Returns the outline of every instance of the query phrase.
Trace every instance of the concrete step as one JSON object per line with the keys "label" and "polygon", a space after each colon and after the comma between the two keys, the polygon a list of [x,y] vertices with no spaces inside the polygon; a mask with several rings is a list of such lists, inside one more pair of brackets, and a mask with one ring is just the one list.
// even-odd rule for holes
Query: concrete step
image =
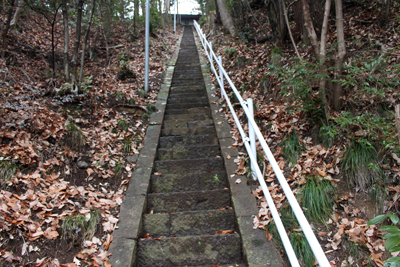
{"label": "concrete step", "polygon": [[161,193],[172,192],[199,191],[206,190],[219,189],[223,189],[228,187],[227,177],[225,171],[213,171],[211,172],[202,172],[192,173],[172,174],[152,175],[151,177],[150,192],[157,192]]}
{"label": "concrete step", "polygon": [[176,92],[172,93],[169,94],[168,100],[178,98],[198,97],[207,97],[207,95],[205,91],[203,90],[199,90],[195,91],[188,91],[190,92],[184,91],[177,93]]}
{"label": "concrete step", "polygon": [[197,121],[202,120],[211,120],[212,118],[209,113],[191,113],[189,114],[174,114],[168,115],[168,114],[164,116],[164,120],[168,121],[170,120],[174,121],[175,120]]}
{"label": "concrete step", "polygon": [[184,85],[176,86],[171,86],[170,91],[172,93],[177,90],[183,90],[187,91],[191,90],[206,91],[204,85],[188,85],[182,84]]}
{"label": "concrete step", "polygon": [[175,72],[173,75],[173,79],[180,80],[186,80],[199,79],[203,79],[203,75],[202,74],[200,70],[200,72],[194,71],[189,72],[185,71],[180,71],[182,72]]}
{"label": "concrete step", "polygon": [[188,128],[190,127],[180,128],[162,129],[161,133],[163,137],[164,136],[169,136],[188,135],[197,135],[212,134],[216,134],[216,131],[214,126],[198,126],[200,127],[196,127]]}
{"label": "concrete step", "polygon": [[148,212],[159,213],[175,212],[188,211],[211,210],[217,209],[224,208],[231,205],[229,189],[216,189],[218,190],[197,191],[181,192],[148,194],[147,199],[147,208]]}
{"label": "concrete step", "polygon": [[163,124],[163,129],[172,129],[184,127],[191,128],[209,126],[214,126],[214,123],[212,119],[202,120],[192,120],[190,121],[183,119],[184,120],[180,120],[166,119]]}
{"label": "concrete step", "polygon": [[207,96],[199,97],[193,96],[190,96],[186,97],[177,97],[179,98],[173,97],[169,97],[167,102],[169,103],[167,104],[173,104],[190,103],[197,103],[208,104],[208,98]]}
{"label": "concrete step", "polygon": [[220,145],[204,145],[202,146],[196,145],[194,146],[179,146],[171,148],[159,148],[157,152],[158,154],[158,159],[166,161],[169,160],[184,159],[207,158],[214,158],[221,155],[220,149]]}
{"label": "concrete step", "polygon": [[227,235],[214,235],[192,236],[167,238],[163,238],[159,240],[151,239],[140,240],[138,246],[138,262],[139,266],[176,266],[201,265],[226,264],[230,263],[241,262],[241,242],[239,234],[229,234]]}
{"label": "concrete step", "polygon": [[166,237],[175,236],[209,235],[214,234],[218,231],[236,230],[234,209],[227,209],[225,210],[192,211],[166,214],[147,214],[143,216],[143,233],[149,234],[153,237],[166,236]]}
{"label": "concrete step", "polygon": [[193,108],[185,109],[170,109],[165,111],[165,115],[171,115],[186,114],[203,113],[209,114],[211,117],[211,111],[209,107],[208,106],[206,107]]}
{"label": "concrete step", "polygon": [[201,85],[205,86],[204,80],[202,79],[194,79],[192,80],[173,80],[171,84],[171,86],[183,85],[187,86],[192,85]]}
{"label": "concrete step", "polygon": [[167,104],[166,109],[181,109],[198,108],[202,108],[207,107],[209,106],[208,102],[206,103],[182,103],[168,104],[168,101]]}
{"label": "concrete step", "polygon": [[210,144],[218,144],[218,139],[216,135],[208,134],[204,135],[188,135],[174,136],[170,136],[160,137],[159,148],[171,148],[177,146],[201,145]]}
{"label": "concrete step", "polygon": [[165,174],[169,173],[172,174],[186,173],[195,172],[203,172],[220,171],[224,171],[224,164],[222,158],[202,158],[200,159],[186,159],[163,161],[155,161],[154,168],[155,172],[159,172]]}

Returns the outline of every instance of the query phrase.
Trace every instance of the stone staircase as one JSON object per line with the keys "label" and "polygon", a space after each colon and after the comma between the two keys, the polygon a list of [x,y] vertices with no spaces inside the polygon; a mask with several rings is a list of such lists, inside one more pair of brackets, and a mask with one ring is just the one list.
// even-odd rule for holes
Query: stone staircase
{"label": "stone staircase", "polygon": [[246,266],[242,257],[242,242],[238,232],[235,212],[232,206],[230,192],[223,160],[211,113],[199,59],[191,27],[186,27],[182,39],[181,46],[174,72],[168,99],[155,162],[150,182],[150,189],[147,195],[147,204],[142,219],[142,237],[138,240],[137,255],[138,266]]}

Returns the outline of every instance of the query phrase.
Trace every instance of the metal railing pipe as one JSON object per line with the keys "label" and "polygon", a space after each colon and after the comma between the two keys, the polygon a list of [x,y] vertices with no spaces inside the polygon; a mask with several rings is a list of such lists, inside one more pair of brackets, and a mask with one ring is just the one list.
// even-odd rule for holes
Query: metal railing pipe
{"label": "metal railing pipe", "polygon": [[[212,62],[214,57],[215,59],[220,71],[218,82],[221,88],[221,93],[225,98],[244,142],[250,158],[253,166],[254,162],[256,172],[261,185],[266,183],[261,175],[256,159],[256,154],[248,143],[248,139],[244,133],[239,121],[224,89],[223,80],[224,76],[233,91],[238,99],[248,119],[249,126],[255,133],[265,154],[266,155],[283,190],[303,231],[318,262],[321,267],[331,267],[328,260],[309,224],[291,189],[283,175],[275,159],[257,125],[254,120],[252,113],[249,107],[248,107],[223,67],[222,62],[213,52],[211,44],[208,43],[200,27],[196,21],[194,21],[195,27],[200,38],[204,49],[208,58],[211,63],[211,68],[216,76],[218,77],[216,70]],[[269,205],[274,219],[276,223],[280,222],[279,214],[273,214],[272,209],[276,209],[273,202]],[[268,187],[264,188],[262,186],[264,194],[265,195],[269,194]],[[282,241],[284,241],[286,233],[282,235],[278,228]],[[210,53],[207,52],[207,45],[209,47]],[[287,254],[289,255],[289,251],[287,250]],[[292,264],[291,260],[292,266],[296,266]]]}

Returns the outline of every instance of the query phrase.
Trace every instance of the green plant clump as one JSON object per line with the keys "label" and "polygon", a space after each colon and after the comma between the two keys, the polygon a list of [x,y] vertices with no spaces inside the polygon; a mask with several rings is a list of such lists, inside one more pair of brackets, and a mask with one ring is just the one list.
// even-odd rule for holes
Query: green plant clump
{"label": "green plant clump", "polygon": [[[367,225],[374,225],[380,223],[386,219],[389,218],[394,225],[384,225],[379,229],[388,233],[383,236],[383,239],[386,239],[385,246],[386,250],[391,253],[396,252],[400,252],[400,230],[397,225],[399,221],[398,216],[393,213],[389,214],[379,215],[369,221]],[[392,257],[386,260],[383,267],[400,267],[400,256],[395,256],[397,257]]]}
{"label": "green plant clump", "polygon": [[315,220],[325,223],[326,219],[332,214],[334,201],[333,197],[335,192],[331,181],[312,176],[307,180],[306,184],[301,187],[299,194],[299,198],[301,205],[305,208],[305,212],[308,218]]}
{"label": "green plant clump", "polygon": [[128,129],[129,125],[129,123],[125,120],[119,120],[117,124],[117,127],[124,131],[126,131]]}
{"label": "green plant clump", "polygon": [[75,150],[80,151],[82,150],[85,144],[86,140],[85,136],[83,135],[82,131],[80,131],[76,125],[72,123],[66,125],[67,134],[66,137],[67,138],[66,143],[70,148]]}
{"label": "green plant clump", "polygon": [[81,245],[83,241],[92,239],[96,231],[98,225],[100,221],[100,213],[97,209],[90,213],[89,219],[87,219],[85,215],[72,215],[67,217],[63,222],[61,227],[62,233],[62,238],[67,241],[74,245]]}
{"label": "green plant clump", "polygon": [[375,148],[372,144],[368,142],[364,139],[359,140],[355,140],[351,141],[350,145],[345,154],[342,163],[341,169],[346,175],[348,183],[362,190],[365,190],[379,178],[383,175],[380,167],[380,163],[379,156]]}
{"label": "green plant clump", "polygon": [[289,133],[281,144],[281,145],[283,149],[283,155],[285,159],[289,164],[289,166],[293,166],[296,165],[298,159],[301,154],[302,150],[297,133],[294,129],[291,133]]}
{"label": "green plant clump", "polygon": [[7,187],[9,185],[7,184],[9,180],[13,177],[16,172],[17,168],[17,166],[8,161],[4,160],[0,160],[0,181],[1,187],[4,191]]}
{"label": "green plant clump", "polygon": [[295,253],[303,267],[310,267],[314,266],[315,258],[315,257],[309,244],[306,238],[302,232],[291,232],[289,237],[290,241]]}

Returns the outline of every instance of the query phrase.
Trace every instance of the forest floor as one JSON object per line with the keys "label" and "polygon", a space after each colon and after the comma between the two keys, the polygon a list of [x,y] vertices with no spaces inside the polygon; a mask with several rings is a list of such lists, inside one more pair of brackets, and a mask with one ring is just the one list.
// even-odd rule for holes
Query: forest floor
{"label": "forest floor", "polygon": [[[138,28],[135,34],[131,24],[116,25],[108,44],[108,55],[104,39],[96,43],[96,56],[85,61],[83,93],[78,95],[68,93],[69,85],[63,82],[63,62],[60,41],[56,50],[56,76],[52,79],[50,41],[42,31],[47,29],[44,19],[34,16],[27,16],[22,18],[17,29],[9,33],[6,60],[0,60],[0,228],[0,266],[108,266],[108,248],[112,240],[112,233],[118,220],[120,206],[136,162],[146,130],[149,116],[155,109],[154,105],[165,71],[165,64],[176,49],[181,29],[174,35],[170,27],[151,33],[149,93],[144,92],[144,27]],[[61,30],[55,36],[62,36]],[[73,45],[71,41],[70,52]]]}
{"label": "forest floor", "polygon": [[[318,68],[298,63],[292,44],[289,39],[282,49],[276,49],[271,42],[256,43],[256,39],[265,36],[265,29],[269,29],[265,7],[253,7],[255,21],[250,15],[250,21],[233,41],[229,35],[215,26],[204,25],[208,40],[212,42],[215,54],[222,56],[223,64],[235,86],[242,94],[243,99],[252,98],[254,102],[255,118],[285,177],[299,201],[332,266],[382,266],[385,260],[398,254],[386,251],[382,237],[385,233],[376,226],[367,224],[369,220],[380,214],[399,213],[398,204],[400,188],[399,181],[400,175],[399,144],[394,115],[394,106],[399,103],[400,86],[397,81],[400,63],[400,35],[399,4],[394,5],[388,25],[382,25],[383,14],[375,2],[365,7],[349,4],[343,7],[347,53],[343,77],[343,87],[340,111],[335,111],[333,105],[328,106],[329,113],[319,118],[315,111],[324,110],[320,103],[310,101],[318,98]],[[281,214],[295,250],[303,266],[312,266],[317,264],[288,205],[286,198],[260,145],[257,143],[259,165],[264,167],[264,175],[275,203]],[[266,229],[266,236],[280,242],[265,198],[260,187],[253,192],[259,200],[259,214],[254,221],[254,228]],[[233,127],[232,134],[237,146],[244,152],[236,159],[239,169],[238,173],[250,175],[249,160],[238,130],[225,102],[221,98],[221,102]],[[358,156],[350,153],[360,143],[369,143],[366,155],[371,155],[367,163],[357,162]],[[297,40],[298,49],[305,62],[316,62],[310,46]],[[328,34],[328,54],[335,50],[336,35],[335,26],[332,22]],[[233,102],[238,116],[246,126],[245,115],[229,87],[224,85]],[[348,158],[354,159],[354,176],[350,177],[349,167]],[[333,68],[335,60],[331,58],[327,64]],[[215,77],[213,81],[220,95],[220,90]],[[313,204],[317,208],[312,215]],[[318,204],[327,201],[325,206]],[[296,32],[294,24],[291,31]]]}
{"label": "forest floor", "polygon": [[[57,75],[52,79],[51,68],[50,40],[37,25],[47,25],[38,17],[24,17],[15,32],[10,33],[6,61],[0,61],[0,206],[0,264],[7,266],[77,266],[82,265],[107,266],[107,250],[112,240],[112,232],[118,220],[119,207],[132,172],[146,128],[146,120],[152,110],[162,78],[165,60],[171,57],[180,34],[172,35],[170,29],[159,30],[152,36],[150,86],[150,93],[143,92],[144,69],[143,28],[138,29],[136,37],[129,25],[116,27],[108,45],[108,57],[104,41],[99,41],[96,58],[85,62],[85,78],[85,93],[77,96],[70,95],[62,77],[62,48],[58,46],[56,57]],[[312,180],[327,180],[334,184],[330,214],[327,218],[310,220],[332,266],[381,266],[390,255],[384,248],[383,233],[375,226],[368,226],[367,222],[375,216],[389,211],[398,213],[400,159],[393,110],[399,99],[400,88],[397,84],[390,90],[381,90],[388,83],[382,82],[363,88],[371,76],[388,80],[398,77],[400,34],[399,5],[395,4],[388,26],[381,26],[381,16],[375,3],[368,7],[345,6],[345,29],[348,54],[345,71],[348,83],[343,90],[342,111],[334,111],[332,105],[326,115],[328,123],[337,127],[331,131],[333,137],[326,141],[321,133],[323,126],[313,121],[293,88],[285,89],[286,81],[294,77],[307,77],[301,81],[313,89],[309,95],[318,95],[312,80],[317,75],[311,71],[279,74],[276,69],[293,70],[295,53],[289,42],[278,53],[271,43],[255,44],[254,38],[265,36],[264,29],[268,29],[265,11],[261,7],[255,14],[262,25],[250,20],[249,28],[254,29],[253,33],[243,32],[233,43],[230,37],[219,31],[212,31],[213,48],[220,54],[232,80],[245,98],[252,97],[255,103],[257,122],[295,194],[304,198],[304,187]],[[375,194],[369,190],[350,185],[343,161],[354,140],[369,140],[373,134],[378,144],[379,167],[383,172],[375,172],[367,166],[360,166],[357,175],[365,177],[365,173],[384,174],[386,180],[376,181]],[[292,215],[268,162],[260,153],[259,159],[275,202],[283,215]],[[262,190],[256,189],[253,194],[259,199],[260,213],[255,219],[255,227],[265,228],[267,238],[277,238]],[[297,155],[294,162],[287,157],[287,141],[294,131],[300,146],[291,152]],[[245,152],[236,160],[241,174],[250,173]],[[302,42],[297,44],[303,58],[313,63],[312,50]],[[302,234],[297,224],[290,220],[288,230],[292,238]],[[332,25],[328,35],[333,52],[335,41],[335,29]],[[238,147],[244,146],[235,127],[232,133]],[[382,47],[379,43],[389,47],[383,60],[379,60]],[[125,65],[133,72],[127,78],[121,71]],[[243,111],[236,104],[237,114],[244,120]],[[298,246],[299,253],[305,255],[306,246]]]}

